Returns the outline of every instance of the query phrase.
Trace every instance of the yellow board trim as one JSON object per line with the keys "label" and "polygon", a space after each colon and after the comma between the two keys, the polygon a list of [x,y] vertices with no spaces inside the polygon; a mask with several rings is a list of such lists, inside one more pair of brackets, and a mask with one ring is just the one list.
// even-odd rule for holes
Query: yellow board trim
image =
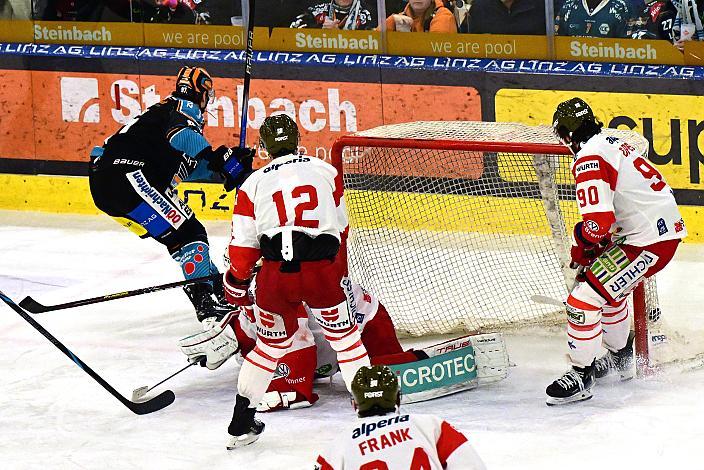
{"label": "yellow board trim", "polygon": [[[472,209],[492,206],[493,217],[482,225],[468,227],[456,214],[466,212],[470,199],[464,196],[406,193],[381,193],[347,190],[346,195],[351,221],[355,227],[367,228],[392,227],[410,230],[435,230],[440,223],[448,230],[467,232],[515,234],[548,235],[549,229],[546,220],[529,230],[517,226],[508,218],[500,215],[520,213],[523,219],[544,220],[541,200],[531,199],[480,197],[472,198]],[[0,174],[0,184],[5,189],[0,195],[0,210],[11,210],[94,215],[102,214],[93,204],[87,177],[39,176]],[[184,183],[178,187],[180,196],[187,201],[200,220],[230,220],[234,201],[234,193],[226,193],[220,184]],[[690,234],[685,241],[693,243],[704,243],[704,206],[679,206]],[[576,221],[566,221],[570,225]],[[388,204],[393,201],[393,208]]]}

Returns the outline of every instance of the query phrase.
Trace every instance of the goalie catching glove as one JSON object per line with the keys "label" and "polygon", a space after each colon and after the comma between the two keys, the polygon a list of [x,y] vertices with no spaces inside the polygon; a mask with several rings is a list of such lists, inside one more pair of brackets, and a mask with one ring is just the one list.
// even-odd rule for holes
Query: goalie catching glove
{"label": "goalie catching glove", "polygon": [[182,338],[179,342],[179,346],[181,350],[188,358],[190,362],[198,362],[205,358],[205,362],[200,364],[211,370],[217,369],[220,366],[233,355],[239,351],[239,345],[234,332],[230,324],[236,314],[232,312],[219,321],[214,317],[209,317],[202,321],[204,331],[199,333]]}

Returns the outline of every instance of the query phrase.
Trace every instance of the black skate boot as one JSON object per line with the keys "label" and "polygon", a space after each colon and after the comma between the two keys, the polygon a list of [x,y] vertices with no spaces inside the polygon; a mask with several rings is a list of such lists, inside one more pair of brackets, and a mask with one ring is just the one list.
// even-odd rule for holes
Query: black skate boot
{"label": "black skate boot", "polygon": [[238,394],[236,398],[235,406],[231,423],[228,427],[228,432],[230,439],[227,445],[227,449],[230,450],[248,445],[258,440],[259,436],[263,431],[265,427],[264,423],[254,418],[256,408],[249,408],[250,400]]}
{"label": "black skate boot", "polygon": [[548,396],[546,402],[548,406],[559,405],[586,400],[592,398],[592,390],[595,380],[595,367],[593,362],[590,366],[583,368],[576,367],[574,366],[560,378],[556,380],[545,389]]}
{"label": "black skate boot", "polygon": [[226,299],[224,289],[224,284],[222,275],[215,277],[212,282],[213,286],[213,294],[219,305],[225,306],[229,305]]}
{"label": "black skate boot", "polygon": [[234,309],[232,306],[218,304],[213,296],[213,288],[207,283],[198,283],[183,287],[185,292],[194,306],[198,320],[202,322],[205,318],[214,317],[219,321]]}
{"label": "black skate boot", "polygon": [[603,379],[612,373],[618,373],[620,381],[626,381],[632,379],[635,374],[633,356],[633,344],[634,334],[632,331],[629,336],[625,347],[616,352],[608,351],[605,356],[600,358],[595,361],[595,375],[596,379]]}

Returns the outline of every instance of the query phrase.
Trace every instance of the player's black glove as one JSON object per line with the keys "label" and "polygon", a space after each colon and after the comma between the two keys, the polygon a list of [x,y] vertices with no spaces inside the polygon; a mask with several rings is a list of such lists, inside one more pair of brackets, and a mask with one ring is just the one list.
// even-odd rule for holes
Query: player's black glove
{"label": "player's black glove", "polygon": [[214,172],[220,173],[225,179],[224,188],[228,192],[241,185],[252,172],[252,162],[254,154],[254,149],[237,147],[231,148],[221,146],[216,149],[211,151],[206,157],[208,161],[208,169]]}

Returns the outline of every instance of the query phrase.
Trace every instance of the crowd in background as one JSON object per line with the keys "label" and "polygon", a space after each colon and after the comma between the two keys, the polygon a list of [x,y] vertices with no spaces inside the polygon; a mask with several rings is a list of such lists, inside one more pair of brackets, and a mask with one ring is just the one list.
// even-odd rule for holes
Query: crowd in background
{"label": "crowd in background", "polygon": [[[379,29],[385,24],[386,29],[393,31],[546,35],[546,0],[385,0],[387,18],[379,20],[377,4],[374,0],[256,0],[255,25],[272,27],[347,29],[364,30]],[[665,39],[682,48],[685,40],[704,40],[704,0],[547,0],[553,2],[555,34],[565,36]],[[77,21],[119,21],[194,24],[237,25],[242,24],[241,0],[0,0],[0,18]]]}

